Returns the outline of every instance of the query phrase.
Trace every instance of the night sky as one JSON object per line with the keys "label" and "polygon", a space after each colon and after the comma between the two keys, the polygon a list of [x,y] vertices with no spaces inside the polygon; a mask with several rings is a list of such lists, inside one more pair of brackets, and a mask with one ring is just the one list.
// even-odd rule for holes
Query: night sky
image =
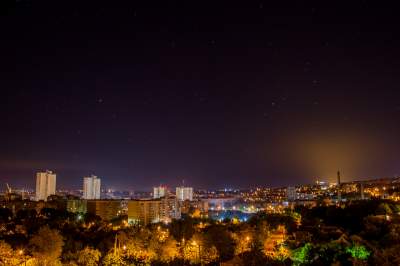
{"label": "night sky", "polygon": [[195,188],[252,187],[257,185],[280,186],[311,182],[318,178],[334,182],[336,170],[341,169],[344,181],[378,177],[391,177],[400,174],[400,45],[398,9],[388,6],[377,6],[378,1],[280,1],[281,6],[265,1],[242,1],[239,5],[228,1],[216,1],[212,4],[202,1],[137,1],[58,1],[20,0],[1,10],[0,27],[0,89],[0,188],[5,181],[17,186],[33,187],[35,171],[49,169],[56,171],[58,188],[81,188],[83,175],[94,174],[102,178],[103,187],[143,190],[162,183],[172,187],[184,181]]}

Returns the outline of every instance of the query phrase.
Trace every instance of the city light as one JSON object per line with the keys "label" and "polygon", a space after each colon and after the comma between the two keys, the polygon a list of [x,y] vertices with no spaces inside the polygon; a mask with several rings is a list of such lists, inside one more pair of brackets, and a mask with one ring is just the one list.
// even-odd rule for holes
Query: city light
{"label": "city light", "polygon": [[97,1],[93,4],[86,1],[53,1],[9,0],[0,11],[2,29],[0,70],[0,266],[110,266],[147,265],[167,266],[358,265],[400,265],[400,66],[400,18],[397,6],[385,1],[315,1],[305,3],[298,1],[229,1],[200,1],[139,1]]}

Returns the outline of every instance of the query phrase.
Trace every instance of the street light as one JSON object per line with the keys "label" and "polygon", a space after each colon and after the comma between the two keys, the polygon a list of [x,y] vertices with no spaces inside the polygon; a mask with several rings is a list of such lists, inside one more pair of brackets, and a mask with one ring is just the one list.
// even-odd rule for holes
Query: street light
{"label": "street light", "polygon": [[251,236],[246,236],[245,239],[245,246],[244,248],[242,244],[241,249],[241,253],[238,255],[241,256],[239,255],[243,256],[243,254],[246,248],[247,250],[248,248],[248,244],[251,238],[249,237]]}
{"label": "street light", "polygon": [[23,262],[25,266],[26,266],[26,256],[25,258],[23,249],[19,249],[21,250],[18,250],[18,254],[21,256],[24,256],[22,257],[24,262]]}

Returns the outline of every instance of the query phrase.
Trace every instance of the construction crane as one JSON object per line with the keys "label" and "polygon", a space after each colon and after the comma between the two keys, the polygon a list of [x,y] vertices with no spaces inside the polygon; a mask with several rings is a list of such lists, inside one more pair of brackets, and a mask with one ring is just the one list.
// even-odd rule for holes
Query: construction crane
{"label": "construction crane", "polygon": [[12,190],[8,183],[5,183],[7,188],[6,190],[5,197],[6,201],[10,201],[11,200],[11,196]]}
{"label": "construction crane", "polygon": [[7,193],[12,193],[12,190],[8,183],[6,183],[7,191]]}

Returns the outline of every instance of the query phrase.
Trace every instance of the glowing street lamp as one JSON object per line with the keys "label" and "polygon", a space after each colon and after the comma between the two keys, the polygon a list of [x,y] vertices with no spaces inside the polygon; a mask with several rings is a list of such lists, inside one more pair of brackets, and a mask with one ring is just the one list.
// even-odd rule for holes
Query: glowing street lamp
{"label": "glowing street lamp", "polygon": [[24,255],[24,251],[25,250],[21,249],[19,251],[18,249],[18,254],[19,256],[23,256],[24,265],[26,266],[26,257]]}

